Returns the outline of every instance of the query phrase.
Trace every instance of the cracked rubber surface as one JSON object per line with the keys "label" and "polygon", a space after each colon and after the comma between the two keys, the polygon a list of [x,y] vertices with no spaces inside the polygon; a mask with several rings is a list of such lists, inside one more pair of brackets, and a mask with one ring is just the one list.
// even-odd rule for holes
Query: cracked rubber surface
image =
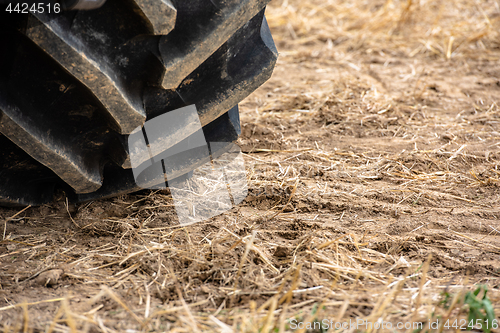
{"label": "cracked rubber surface", "polygon": [[[179,0],[108,0],[101,9],[90,11],[71,11],[53,14],[0,15],[0,42],[3,48],[0,56],[0,205],[37,205],[52,201],[54,190],[61,189],[74,201],[86,201],[140,190],[134,182],[127,144],[128,133],[158,115],[195,103],[207,141],[233,143],[240,133],[237,104],[271,76],[277,57],[277,52],[264,16],[265,0],[242,1],[212,0],[183,1]],[[180,177],[208,161],[210,157],[191,150],[170,170],[166,170],[169,179]],[[174,132],[166,150],[173,149],[184,140],[189,140],[190,130]],[[222,153],[225,148],[219,147],[220,152],[212,151],[212,155]]]}

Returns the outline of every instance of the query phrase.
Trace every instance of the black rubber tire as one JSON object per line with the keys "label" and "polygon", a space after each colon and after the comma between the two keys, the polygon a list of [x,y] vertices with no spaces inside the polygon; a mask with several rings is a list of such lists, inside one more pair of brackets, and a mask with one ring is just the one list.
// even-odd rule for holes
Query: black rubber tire
{"label": "black rubber tire", "polygon": [[[38,205],[52,201],[56,189],[62,189],[72,201],[79,202],[114,196],[139,190],[134,180],[128,155],[127,138],[133,130],[159,115],[192,104],[196,105],[206,141],[233,143],[241,132],[237,104],[271,76],[277,57],[277,52],[264,16],[265,0],[109,0],[98,10],[21,14],[0,12],[0,162],[0,205]],[[191,156],[167,172],[170,179],[182,176],[206,162],[208,158],[190,151]],[[190,138],[173,132],[174,145]],[[210,151],[214,155],[222,152]]]}

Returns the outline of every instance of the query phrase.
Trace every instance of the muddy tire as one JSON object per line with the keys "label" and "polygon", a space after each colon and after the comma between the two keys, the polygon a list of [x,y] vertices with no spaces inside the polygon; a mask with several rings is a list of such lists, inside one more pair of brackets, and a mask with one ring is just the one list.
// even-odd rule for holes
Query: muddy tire
{"label": "muddy tire", "polygon": [[[0,205],[38,205],[52,201],[55,193],[61,190],[73,201],[78,202],[114,196],[139,190],[134,180],[127,145],[129,134],[147,121],[165,113],[195,103],[206,140],[231,143],[241,134],[237,104],[270,77],[277,58],[277,53],[264,16],[265,0],[109,0],[100,9],[87,11],[39,12],[28,14],[0,13],[0,157]],[[206,161],[206,157],[191,156],[189,163],[179,164],[169,174],[170,179],[184,175]],[[190,137],[175,133],[170,149]]]}

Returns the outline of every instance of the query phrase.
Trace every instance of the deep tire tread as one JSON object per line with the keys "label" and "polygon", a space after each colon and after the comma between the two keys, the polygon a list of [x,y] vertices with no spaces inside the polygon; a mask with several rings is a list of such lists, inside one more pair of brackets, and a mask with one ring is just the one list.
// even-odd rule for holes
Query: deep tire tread
{"label": "deep tire tread", "polygon": [[[207,141],[232,143],[240,133],[237,104],[270,77],[278,56],[263,14],[267,0],[192,0],[108,0],[102,11],[69,12],[59,16],[39,15],[6,24],[6,35],[0,35],[0,41],[15,51],[3,61],[14,65],[10,68],[0,67],[0,142],[9,142],[0,152],[3,159],[0,171],[0,192],[0,204],[38,205],[50,201],[53,188],[62,188],[73,201],[86,201],[139,190],[133,178],[127,146],[127,135],[148,120],[169,111],[192,104],[196,105]],[[166,171],[170,179],[181,176],[210,160],[190,150],[179,164]],[[26,85],[26,77],[33,76],[35,63],[45,68],[47,72]],[[190,138],[179,134],[168,149]],[[34,64],[24,70],[15,59]],[[131,21],[135,22],[123,28],[115,25]],[[21,190],[14,181],[24,184]]]}

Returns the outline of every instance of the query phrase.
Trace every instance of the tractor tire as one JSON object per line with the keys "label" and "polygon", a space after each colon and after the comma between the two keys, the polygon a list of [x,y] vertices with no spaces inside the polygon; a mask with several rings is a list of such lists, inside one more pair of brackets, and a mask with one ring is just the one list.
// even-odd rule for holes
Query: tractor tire
{"label": "tractor tire", "polygon": [[[28,14],[10,13],[3,10],[0,14],[0,152],[0,205],[39,205],[54,201],[54,194],[63,190],[71,202],[82,202],[134,192],[140,190],[135,181],[128,151],[128,136],[136,129],[159,115],[194,104],[207,142],[227,142],[229,148],[240,134],[238,103],[266,81],[271,75],[278,55],[264,16],[266,0],[107,0],[101,8],[87,11],[33,12]],[[196,155],[192,150],[191,156],[169,170],[168,179],[182,177],[211,159],[204,154]],[[171,135],[166,151],[190,139],[180,131]],[[210,151],[212,157],[223,152],[225,145],[218,145],[220,151]]]}

